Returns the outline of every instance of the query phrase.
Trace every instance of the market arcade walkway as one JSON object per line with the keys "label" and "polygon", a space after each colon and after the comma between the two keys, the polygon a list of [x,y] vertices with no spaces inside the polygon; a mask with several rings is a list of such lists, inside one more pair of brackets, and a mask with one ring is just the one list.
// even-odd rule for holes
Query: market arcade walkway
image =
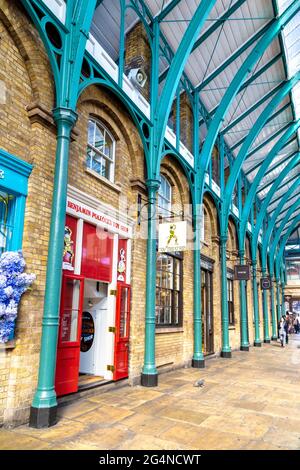
{"label": "market arcade walkway", "polygon": [[[0,449],[9,449],[182,449],[300,449],[300,335],[294,337],[285,350],[275,343],[258,348],[251,348],[250,352],[235,352],[232,359],[215,358],[207,361],[206,370],[183,369],[160,376],[158,389],[147,389],[139,387],[118,389],[112,392],[100,393],[60,409],[60,421],[55,427],[44,430],[37,430],[24,426],[11,430],[0,429]],[[204,387],[195,387],[194,382],[204,378]]]}

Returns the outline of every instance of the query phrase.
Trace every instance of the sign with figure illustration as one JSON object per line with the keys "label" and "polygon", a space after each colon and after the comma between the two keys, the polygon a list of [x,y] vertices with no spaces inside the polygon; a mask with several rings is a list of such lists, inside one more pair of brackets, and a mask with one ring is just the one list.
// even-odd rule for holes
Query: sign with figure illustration
{"label": "sign with figure illustration", "polygon": [[187,239],[187,224],[184,220],[180,222],[165,223],[159,224],[159,235],[158,252],[173,252],[184,251],[186,247]]}

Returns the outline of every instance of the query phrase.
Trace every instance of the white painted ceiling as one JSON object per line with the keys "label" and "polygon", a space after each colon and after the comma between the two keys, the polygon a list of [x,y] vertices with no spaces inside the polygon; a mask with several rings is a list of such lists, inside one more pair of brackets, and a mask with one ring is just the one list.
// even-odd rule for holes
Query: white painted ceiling
{"label": "white painted ceiling", "polygon": [[[185,72],[194,87],[201,85],[214,71],[221,68],[220,73],[201,90],[200,97],[209,113],[218,106],[227,88],[248,54],[255,47],[256,41],[227,67],[221,65],[252,37],[274,19],[275,15],[273,2],[278,8],[280,14],[291,4],[292,0],[247,0],[224,22],[219,22],[219,27],[190,55],[185,68]],[[241,147],[239,143],[249,132],[265,107],[272,98],[271,97],[251,112],[251,108],[286,79],[292,77],[300,68],[300,11],[282,31],[282,49],[279,38],[275,39],[265,52],[247,79],[257,72],[275,57],[282,53],[279,59],[246,88],[236,96],[223,123],[222,130],[243,115],[242,120],[234,125],[225,135],[226,142],[236,156]],[[259,168],[249,171],[265,158],[276,142],[284,134],[284,128],[296,118],[300,118],[300,85],[299,84],[275,111],[286,108],[265,126],[252,146],[253,155],[245,161],[243,168],[250,182],[253,180]],[[120,13],[119,0],[104,0],[96,11],[91,32],[116,62],[118,62]],[[172,9],[161,24],[161,30],[173,52],[175,53],[200,0],[180,0],[177,6]],[[263,179],[260,187],[275,180],[293,155],[299,151],[300,132],[289,145],[285,147],[273,161],[270,172]],[[217,0],[200,35],[206,31],[231,7],[235,4],[236,0]],[[159,14],[170,2],[166,0],[144,0],[153,17]],[[125,27],[128,32],[139,19],[133,9],[127,9]],[[257,152],[253,151],[276,133],[279,135]],[[160,74],[166,69],[168,63],[164,60],[160,60]],[[263,200],[271,186],[258,194]],[[201,138],[205,138],[206,133],[201,125]],[[283,194],[292,183],[285,185]],[[300,170],[294,169],[293,174],[298,175]],[[277,198],[280,193],[279,189],[273,199]],[[288,65],[285,69],[284,56]],[[275,208],[270,204],[270,211]],[[282,160],[282,165],[276,166]]]}

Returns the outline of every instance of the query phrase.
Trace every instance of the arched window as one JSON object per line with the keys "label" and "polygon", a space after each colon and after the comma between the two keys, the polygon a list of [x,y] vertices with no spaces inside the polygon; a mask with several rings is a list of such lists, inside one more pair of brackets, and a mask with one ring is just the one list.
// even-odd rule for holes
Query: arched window
{"label": "arched window", "polygon": [[87,168],[93,171],[112,182],[114,181],[115,150],[115,141],[112,136],[103,124],[93,119],[90,119],[88,125],[88,134],[87,157],[86,162]]}
{"label": "arched window", "polygon": [[167,218],[171,216],[172,202],[172,190],[171,185],[165,176],[161,175],[160,178],[161,182],[160,187],[158,193],[158,214],[160,218]]}

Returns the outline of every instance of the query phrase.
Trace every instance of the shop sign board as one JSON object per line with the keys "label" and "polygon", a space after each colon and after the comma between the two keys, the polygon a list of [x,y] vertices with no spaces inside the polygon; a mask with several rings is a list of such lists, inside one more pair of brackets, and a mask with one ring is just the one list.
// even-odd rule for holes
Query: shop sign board
{"label": "shop sign board", "polygon": [[261,289],[265,290],[269,290],[271,287],[271,279],[268,277],[262,277],[261,280]]}
{"label": "shop sign board", "polygon": [[132,227],[123,222],[115,217],[101,211],[88,206],[83,203],[68,197],[67,200],[67,213],[76,217],[77,218],[81,218],[86,221],[92,223],[90,224],[98,225],[111,232],[120,234],[124,237],[128,238],[132,238]]}
{"label": "shop sign board", "polygon": [[95,328],[94,321],[92,316],[89,312],[85,311],[82,315],[82,324],[81,337],[80,350],[81,352],[85,352],[89,351],[92,346],[94,339],[95,332]]}
{"label": "shop sign board", "polygon": [[234,279],[237,280],[241,281],[244,280],[246,281],[250,279],[250,270],[249,265],[235,265],[234,268]]}
{"label": "shop sign board", "polygon": [[187,239],[187,222],[185,221],[178,222],[166,223],[159,224],[159,229],[158,252],[175,252],[184,251],[186,247]]}

